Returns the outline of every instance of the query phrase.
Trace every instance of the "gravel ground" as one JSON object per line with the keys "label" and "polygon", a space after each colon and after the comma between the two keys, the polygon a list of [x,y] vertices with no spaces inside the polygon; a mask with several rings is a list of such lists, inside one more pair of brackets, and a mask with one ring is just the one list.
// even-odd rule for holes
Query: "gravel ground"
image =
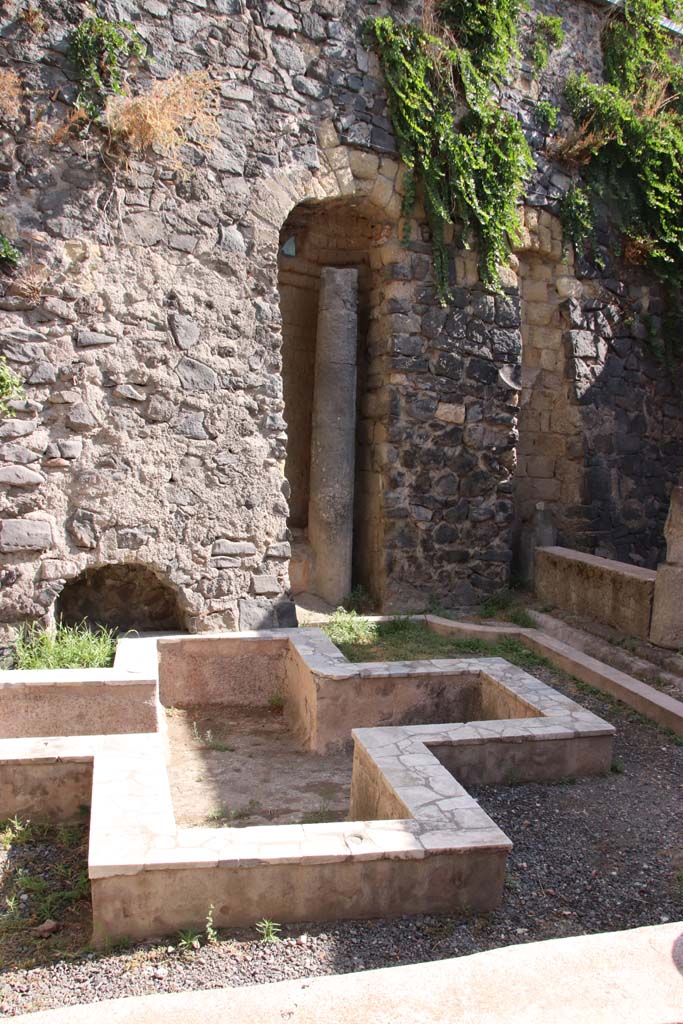
{"label": "gravel ground", "polygon": [[464,919],[433,916],[362,922],[340,922],[282,928],[281,941],[264,943],[252,932],[222,932],[219,942],[184,951],[175,936],[163,944],[150,943],[102,955],[88,952],[25,970],[0,970],[0,1017],[49,1007],[153,992],[252,984],[321,974],[340,973],[458,956],[513,943],[648,925],[683,918],[683,747],[672,737],[601,696],[579,691],[573,682],[548,668],[535,673],[618,726],[613,772],[606,777],[561,784],[484,787],[472,792],[514,842],[503,906],[492,914]]}

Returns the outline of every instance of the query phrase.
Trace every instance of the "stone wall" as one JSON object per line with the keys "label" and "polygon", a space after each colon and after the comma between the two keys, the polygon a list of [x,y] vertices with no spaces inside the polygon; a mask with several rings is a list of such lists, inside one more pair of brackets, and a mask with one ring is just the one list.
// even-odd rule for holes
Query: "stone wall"
{"label": "stone wall", "polygon": [[[475,254],[452,247],[453,302],[442,309],[434,293],[428,233],[419,207],[407,227],[401,219],[402,178],[377,59],[362,45],[359,28],[368,9],[350,0],[189,0],[100,3],[99,14],[132,20],[155,59],[137,78],[209,68],[221,91],[220,137],[185,175],[169,170],[160,159],[104,166],[88,138],[52,146],[35,123],[61,124],[77,91],[65,56],[67,35],[82,16],[82,5],[68,0],[45,2],[46,32],[35,36],[17,16],[19,3],[2,4],[2,53],[24,82],[22,117],[0,125],[0,228],[19,243],[25,259],[18,279],[1,278],[2,350],[26,382],[27,400],[15,404],[16,417],[0,423],[0,583],[0,622],[50,617],[65,583],[102,566],[139,566],[173,592],[181,627],[194,630],[290,624],[287,453],[287,328],[291,305],[282,271],[288,228],[310,217],[332,230],[331,209],[341,218],[335,265],[358,264],[366,278],[356,487],[363,526],[357,529],[356,576],[386,608],[473,603],[508,581],[514,533],[542,491],[557,513],[562,541],[652,565],[657,558],[669,490],[683,466],[683,424],[673,382],[643,348],[645,313],[660,315],[651,283],[625,275],[602,240],[603,267],[564,264],[556,220],[552,220],[566,177],[548,158],[533,113],[539,95],[557,102],[566,73],[574,67],[600,73],[600,6],[585,2],[534,4],[534,10],[563,14],[567,40],[539,81],[526,65],[501,100],[519,113],[537,153],[537,169],[527,197],[526,234],[496,296],[479,286]],[[289,453],[305,451],[306,398],[297,414],[289,412]],[[350,217],[381,228],[358,255]],[[418,16],[420,3],[374,4],[369,12]],[[537,322],[546,301],[552,306],[548,323]]]}

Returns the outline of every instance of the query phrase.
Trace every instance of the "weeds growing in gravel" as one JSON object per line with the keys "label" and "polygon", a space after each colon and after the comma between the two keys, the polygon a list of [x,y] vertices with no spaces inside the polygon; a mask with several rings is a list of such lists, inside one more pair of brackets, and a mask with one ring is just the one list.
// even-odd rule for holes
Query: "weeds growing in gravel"
{"label": "weeds growing in gravel", "polygon": [[91,627],[85,621],[75,626],[60,624],[53,630],[41,628],[35,624],[24,627],[17,637],[14,647],[15,662],[18,669],[47,669],[107,667],[112,665],[116,649],[116,631],[100,627]]}
{"label": "weeds growing in gravel", "polygon": [[192,929],[185,929],[178,932],[178,948],[183,952],[190,952],[199,950],[201,946],[201,934]]}
{"label": "weeds growing in gravel", "polygon": [[[3,968],[28,968],[53,959],[57,955],[67,956],[81,951],[87,943],[91,928],[90,885],[87,870],[87,825],[77,824],[56,826],[51,823],[26,821],[16,817],[0,823],[0,848],[7,851],[0,882],[0,962]],[[58,923],[53,936],[43,938],[33,930],[50,919]]]}
{"label": "weeds growing in gravel", "polygon": [[281,930],[281,925],[267,918],[263,918],[255,924],[255,928],[260,937],[262,942],[273,942],[278,941],[278,934]]}
{"label": "weeds growing in gravel", "polygon": [[51,827],[48,823],[34,823],[28,819],[23,820],[16,816],[0,823],[0,847],[6,850],[13,846],[17,846],[43,839],[49,834]]}
{"label": "weeds growing in gravel", "polygon": [[215,908],[213,904],[211,904],[207,913],[205,929],[206,940],[208,944],[216,944],[219,940],[218,932],[214,924],[214,916]]}
{"label": "weeds growing in gravel", "polygon": [[208,824],[220,826],[230,822],[241,821],[260,813],[262,808],[260,802],[252,798],[247,804],[231,810],[225,803],[216,808],[208,815],[206,820]]}

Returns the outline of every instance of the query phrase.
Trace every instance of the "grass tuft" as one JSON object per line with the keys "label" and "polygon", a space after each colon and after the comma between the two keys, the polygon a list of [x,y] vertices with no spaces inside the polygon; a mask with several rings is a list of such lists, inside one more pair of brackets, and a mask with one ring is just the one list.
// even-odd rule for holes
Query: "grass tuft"
{"label": "grass tuft", "polygon": [[102,627],[89,627],[85,621],[75,626],[58,625],[54,630],[40,628],[35,624],[24,627],[15,642],[14,651],[17,669],[51,669],[108,667],[112,665],[116,649],[116,631]]}
{"label": "grass tuft", "polygon": [[307,811],[300,820],[300,825],[308,824],[327,823],[334,819],[329,801],[325,799],[322,799],[317,810]]}
{"label": "grass tuft", "polygon": [[494,641],[442,635],[432,631],[426,623],[401,617],[384,622],[372,622],[354,613],[338,610],[322,628],[350,662],[379,661],[403,661],[438,658],[454,658],[474,656],[503,658],[525,669],[550,666],[548,661],[527,648],[517,639],[510,637]]}

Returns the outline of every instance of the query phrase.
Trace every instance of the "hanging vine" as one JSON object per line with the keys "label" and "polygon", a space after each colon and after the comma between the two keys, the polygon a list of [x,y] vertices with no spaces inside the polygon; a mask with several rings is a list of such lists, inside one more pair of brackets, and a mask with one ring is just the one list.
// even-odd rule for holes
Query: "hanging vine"
{"label": "hanging vine", "polygon": [[572,75],[566,84],[565,95],[577,128],[563,143],[559,152],[577,167],[593,201],[599,197],[608,202],[624,238],[624,254],[633,261],[648,263],[663,278],[678,289],[683,269],[683,75],[673,39],[662,18],[677,14],[677,5],[667,0],[626,0],[621,17],[609,19],[603,35],[606,85],[595,85],[584,76]]}
{"label": "hanging vine", "polygon": [[432,235],[434,269],[439,298],[445,303],[449,293],[449,275],[444,226],[454,221],[461,226],[464,243],[473,237],[478,247],[482,280],[492,287],[498,286],[498,266],[504,262],[519,235],[518,205],[526,178],[532,166],[531,153],[518,120],[492,102],[491,89],[504,75],[510,59],[517,49],[516,22],[519,6],[518,0],[505,0],[494,5],[480,0],[443,0],[436,10],[438,35],[414,25],[398,23],[390,17],[371,19],[366,23],[366,37],[377,50],[387,85],[389,110],[400,154],[409,174],[402,213],[409,218],[415,207],[417,182],[422,184],[426,214]]}

